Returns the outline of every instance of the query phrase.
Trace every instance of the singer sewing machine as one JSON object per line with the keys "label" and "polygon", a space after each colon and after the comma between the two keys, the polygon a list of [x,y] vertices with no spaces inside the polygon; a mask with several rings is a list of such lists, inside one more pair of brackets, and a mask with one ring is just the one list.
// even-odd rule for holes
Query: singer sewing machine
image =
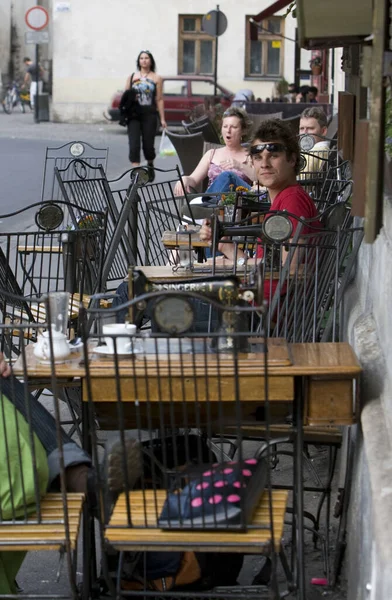
{"label": "singer sewing machine", "polygon": [[[142,268],[131,267],[129,274],[129,298],[141,297],[135,309],[131,307],[129,317],[131,322],[138,322],[141,314],[147,314],[158,330],[175,335],[183,332],[199,330],[200,313],[204,311],[203,298],[214,305],[219,316],[213,327],[223,327],[228,336],[231,332],[246,331],[246,325],[240,322],[235,310],[235,306],[257,306],[263,312],[264,292],[265,264],[252,262],[250,270],[246,270],[246,258],[242,264],[245,268],[245,276],[239,276],[236,272],[232,274],[216,275],[214,262],[215,252],[221,239],[232,239],[234,243],[246,243],[249,238],[253,243],[266,242],[279,245],[291,237],[293,228],[290,219],[286,213],[271,214],[262,224],[241,226],[222,223],[215,214],[211,214],[212,241],[213,257],[210,266],[213,274],[202,277],[196,273],[205,265],[190,264],[181,272],[181,278],[177,278],[180,267],[175,271],[176,278],[160,279],[149,280]],[[156,291],[156,301],[151,302],[151,296],[147,302],[142,296]],[[207,331],[211,331],[211,322],[209,318]],[[191,294],[198,294],[198,297],[190,298]],[[234,272],[238,263],[235,257]],[[164,270],[172,267],[163,267]],[[162,291],[166,292],[163,296]]]}
{"label": "singer sewing machine", "polygon": [[[221,272],[228,274],[229,271],[247,276],[247,267],[246,260],[242,257],[237,262],[237,248],[245,250],[246,256],[257,255],[257,244],[272,245],[280,245],[292,237],[293,228],[289,213],[283,212],[270,212],[262,222],[254,224],[242,221],[234,224],[220,221],[215,209],[211,211],[211,207],[197,206],[195,207],[197,217],[203,215],[210,222],[212,233],[212,243],[200,239],[199,231],[192,226],[187,229],[182,226],[181,231],[173,232],[167,231],[163,233],[162,242],[168,248],[177,249],[178,253],[176,264],[172,267],[174,271],[186,271],[194,273],[205,273],[209,271],[214,275]],[[223,264],[214,259],[217,255],[218,243],[223,240],[234,244],[234,259],[232,268],[227,264]],[[204,262],[204,257],[199,253],[209,246],[212,252],[212,260]],[[198,255],[195,262],[194,250]],[[263,255],[268,254],[264,250]]]}
{"label": "singer sewing machine", "polygon": [[[248,333],[249,327],[246,310],[247,306],[256,306],[259,313],[263,313],[263,283],[261,269],[254,269],[255,277],[252,281],[243,282],[238,276],[212,276],[184,279],[177,281],[170,280],[150,281],[139,267],[129,267],[129,298],[140,298],[140,302],[130,308],[129,321],[135,323],[140,323],[142,315],[150,317],[153,330],[176,335],[186,332],[214,332],[219,331],[220,349],[222,349],[222,339],[226,340],[224,349],[228,350],[238,343],[244,351],[247,346],[247,337],[230,337],[235,333]],[[206,308],[210,311],[207,326],[201,315]],[[235,311],[235,307],[241,306],[241,311]],[[157,296],[150,297],[155,292]]]}

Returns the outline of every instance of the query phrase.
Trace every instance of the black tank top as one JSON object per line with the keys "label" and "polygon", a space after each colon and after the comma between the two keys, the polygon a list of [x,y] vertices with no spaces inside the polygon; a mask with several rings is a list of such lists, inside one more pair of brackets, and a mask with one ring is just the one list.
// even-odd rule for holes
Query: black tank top
{"label": "black tank top", "polygon": [[142,78],[132,83],[132,90],[138,112],[154,112],[157,110],[156,101],[156,83],[151,79],[147,77],[142,77]]}

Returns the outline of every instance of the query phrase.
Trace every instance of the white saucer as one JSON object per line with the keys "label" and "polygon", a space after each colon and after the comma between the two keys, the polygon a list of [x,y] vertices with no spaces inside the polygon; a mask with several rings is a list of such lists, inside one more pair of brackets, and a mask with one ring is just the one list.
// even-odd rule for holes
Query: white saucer
{"label": "white saucer", "polygon": [[69,346],[71,353],[75,353],[80,351],[82,350],[84,345],[83,342],[80,342],[76,345],[69,343]]}
{"label": "white saucer", "polygon": [[[107,346],[103,345],[104,346],[98,346],[93,349],[93,352],[107,356],[114,356],[115,352],[114,351],[110,351]],[[138,354],[140,354],[142,351],[136,348],[132,349],[134,350],[130,350],[122,352],[117,351],[117,356],[130,356]]]}
{"label": "white saucer", "polygon": [[[37,356],[37,360],[42,364],[45,365],[50,366],[52,363],[50,359],[45,360],[47,359],[38,358]],[[70,356],[66,358],[61,360],[59,360],[55,359],[54,362],[55,365],[68,363]]]}

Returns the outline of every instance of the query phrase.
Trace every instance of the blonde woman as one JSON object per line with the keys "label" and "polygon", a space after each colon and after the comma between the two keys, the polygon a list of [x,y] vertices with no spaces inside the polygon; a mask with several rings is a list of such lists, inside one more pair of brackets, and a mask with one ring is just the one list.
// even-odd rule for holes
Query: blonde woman
{"label": "blonde woman", "polygon": [[[182,176],[182,182],[187,192],[197,191],[206,177],[208,177],[208,192],[230,192],[230,186],[242,186],[250,189],[255,178],[254,170],[249,158],[247,148],[242,144],[247,140],[252,124],[246,112],[238,107],[231,107],[224,112],[221,131],[224,144],[221,148],[209,150],[203,156],[195,170],[188,176]],[[174,188],[175,195],[179,196],[183,195],[183,187],[179,181]]]}

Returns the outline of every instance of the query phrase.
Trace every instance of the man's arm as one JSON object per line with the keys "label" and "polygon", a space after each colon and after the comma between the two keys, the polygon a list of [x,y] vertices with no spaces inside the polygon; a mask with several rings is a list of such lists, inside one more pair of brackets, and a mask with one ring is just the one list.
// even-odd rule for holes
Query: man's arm
{"label": "man's arm", "polygon": [[163,82],[162,77],[158,76],[156,87],[156,101],[160,119],[162,128],[166,128],[167,126],[165,119],[164,109],[163,86]]}
{"label": "man's arm", "polygon": [[31,76],[29,72],[27,71],[26,70],[23,81],[23,85],[28,86],[30,85],[31,80]]}
{"label": "man's arm", "polygon": [[[215,258],[221,262],[227,260],[229,264],[233,264],[236,255],[236,260],[246,257],[242,249],[237,247],[237,253],[235,249],[235,244],[222,241],[218,245],[218,250],[225,256]],[[201,241],[207,241],[210,245],[212,242],[212,237],[211,222],[207,219],[205,219],[199,233]],[[281,264],[284,265],[289,255],[289,246],[292,242],[292,238],[286,241],[286,243],[281,245]],[[297,266],[300,262],[300,258],[299,249],[296,248],[291,258],[290,273],[295,273]],[[258,263],[258,258],[247,258],[247,265],[253,265]],[[208,259],[206,263],[212,263],[213,259]],[[301,243],[301,237],[297,242]]]}
{"label": "man's arm", "polygon": [[11,368],[9,364],[5,361],[3,353],[0,352],[0,376],[4,378],[8,378],[11,374]]}
{"label": "man's arm", "polygon": [[[235,248],[235,244],[222,241],[218,243],[218,249],[224,256],[229,262],[233,262],[235,255],[237,259],[245,257],[245,253],[237,245],[237,253]],[[211,222],[209,219],[205,219],[199,232],[200,240],[208,242],[211,246],[212,240],[212,235]],[[248,259],[249,264],[254,263],[254,259]],[[213,259],[208,259],[207,262],[208,262]]]}

